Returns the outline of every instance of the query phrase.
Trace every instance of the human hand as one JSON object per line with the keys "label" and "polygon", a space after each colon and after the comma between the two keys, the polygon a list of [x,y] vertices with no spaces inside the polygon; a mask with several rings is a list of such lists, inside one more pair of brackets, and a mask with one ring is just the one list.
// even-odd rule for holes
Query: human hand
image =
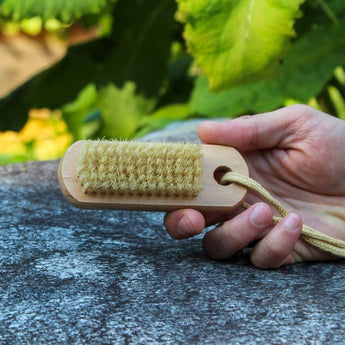
{"label": "human hand", "polygon": [[276,225],[272,223],[273,212],[269,206],[259,201],[258,197],[249,192],[245,201],[253,205],[246,210],[240,209],[226,216],[215,214],[202,214],[197,211],[188,209],[174,211],[166,215],[165,220],[166,229],[171,236],[178,239],[191,237],[202,232],[204,227],[221,222],[216,228],[206,233],[203,239],[203,246],[208,256],[217,259],[228,259],[251,242],[256,242],[251,253],[251,259],[254,265],[261,268],[274,268],[286,264],[311,260],[324,260],[335,259],[331,255],[308,244],[300,236],[303,223],[330,236],[345,240],[345,122],[309,107],[302,105],[295,105],[269,113],[243,117],[222,122],[205,122],[198,127],[198,135],[204,143],[232,146],[241,152],[248,164],[250,176],[263,185],[277,199],[292,212]]}

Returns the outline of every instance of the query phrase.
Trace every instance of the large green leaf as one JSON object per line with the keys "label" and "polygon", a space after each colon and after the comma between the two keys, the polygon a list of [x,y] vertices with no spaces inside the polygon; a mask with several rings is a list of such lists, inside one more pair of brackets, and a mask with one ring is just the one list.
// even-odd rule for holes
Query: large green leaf
{"label": "large green leaf", "polygon": [[65,22],[67,22],[81,17],[86,14],[93,14],[101,12],[108,4],[114,0],[53,0],[3,0],[0,3],[0,15],[8,16],[15,20],[19,20],[36,16],[40,16],[44,19],[54,18],[58,18]]}
{"label": "large green leaf", "polygon": [[308,102],[310,98],[320,93],[326,84],[332,77],[334,69],[343,61],[345,54],[345,39],[342,27],[332,27],[327,26],[310,31],[297,40],[284,61],[278,68],[275,76],[268,80],[244,84],[219,93],[213,93],[209,91],[208,82],[205,77],[200,78],[197,82],[191,98],[191,110],[204,115],[215,116],[235,116],[247,113],[254,113],[272,110],[283,105],[288,98],[304,103]]}
{"label": "large green leaf", "polygon": [[223,0],[177,0],[179,4],[178,18],[185,23],[185,36],[190,52],[195,58],[197,64],[208,78],[211,90],[221,90],[234,85],[252,80],[264,78],[271,74],[288,47],[290,38],[295,35],[293,27],[295,19],[300,15],[299,6],[304,0]]}
{"label": "large green leaf", "polygon": [[141,118],[153,110],[154,102],[147,99],[135,93],[135,84],[131,82],[127,82],[121,90],[113,85],[110,85],[102,89],[99,94],[98,105],[102,113],[102,119],[103,125],[101,131],[97,134],[101,137],[110,138],[126,139],[132,137],[137,129]]}
{"label": "large green leaf", "polygon": [[34,77],[8,96],[0,101],[0,130],[12,129],[17,130],[25,123],[29,109],[47,107],[52,109],[57,108],[75,99],[81,89],[89,83],[94,83],[97,88],[113,83],[120,88],[128,81],[133,81],[136,85],[136,92],[151,99],[159,94],[164,79],[166,75],[170,48],[176,24],[174,17],[176,6],[172,0],[147,0],[143,1],[135,0],[118,0],[114,9],[114,28],[112,36],[83,44],[71,47],[64,58],[51,68]]}

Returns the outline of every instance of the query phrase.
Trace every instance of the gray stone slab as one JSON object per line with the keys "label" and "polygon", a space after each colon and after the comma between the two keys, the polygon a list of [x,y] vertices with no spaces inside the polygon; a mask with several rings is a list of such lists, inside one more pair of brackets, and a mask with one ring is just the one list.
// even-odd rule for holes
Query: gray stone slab
{"label": "gray stone slab", "polygon": [[262,271],[253,267],[244,252],[229,261],[219,262],[207,259],[201,248],[201,237],[180,241],[173,240],[166,233],[162,224],[163,215],[159,213],[81,210],[71,207],[60,193],[56,175],[58,162],[52,161],[5,166],[0,168],[0,344],[247,344],[345,344],[345,266],[343,261],[324,263],[308,263],[284,267],[277,270]]}

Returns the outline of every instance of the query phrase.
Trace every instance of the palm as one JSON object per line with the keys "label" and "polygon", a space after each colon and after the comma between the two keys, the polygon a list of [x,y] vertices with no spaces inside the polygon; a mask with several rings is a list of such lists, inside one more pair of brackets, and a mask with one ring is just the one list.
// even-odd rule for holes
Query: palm
{"label": "palm", "polygon": [[[340,239],[345,239],[345,190],[337,188],[332,188],[333,183],[330,184],[331,175],[344,176],[344,172],[331,170],[326,167],[323,173],[313,174],[318,169],[312,169],[313,162],[304,151],[291,149],[288,151],[277,148],[271,150],[257,151],[251,152],[245,155],[249,166],[251,176],[265,187],[270,193],[287,207],[291,211],[297,211],[303,218],[304,223],[321,232]],[[318,260],[330,258],[328,254],[318,250],[311,246],[301,239],[296,245],[292,254],[297,260]],[[250,193],[247,198],[249,203],[254,203],[258,201],[258,197]],[[319,158],[331,161],[335,157],[319,157]],[[324,151],[324,155],[333,155],[331,151]],[[307,152],[314,149],[311,147],[306,147]],[[342,170],[341,165],[337,169]]]}

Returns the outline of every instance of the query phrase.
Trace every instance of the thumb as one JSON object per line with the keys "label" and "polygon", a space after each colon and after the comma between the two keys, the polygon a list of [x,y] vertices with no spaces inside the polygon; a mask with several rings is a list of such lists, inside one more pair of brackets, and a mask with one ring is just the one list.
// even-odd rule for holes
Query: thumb
{"label": "thumb", "polygon": [[[231,120],[227,120],[222,122],[208,121],[201,124],[198,129],[198,135],[203,142],[210,144],[215,144],[231,146],[242,152],[279,147],[283,148],[286,143],[288,138],[297,131],[300,125],[301,116],[301,112],[296,111],[297,106],[290,106],[292,107],[283,108],[272,112],[249,116],[245,116]],[[308,107],[300,106],[305,112]]]}

